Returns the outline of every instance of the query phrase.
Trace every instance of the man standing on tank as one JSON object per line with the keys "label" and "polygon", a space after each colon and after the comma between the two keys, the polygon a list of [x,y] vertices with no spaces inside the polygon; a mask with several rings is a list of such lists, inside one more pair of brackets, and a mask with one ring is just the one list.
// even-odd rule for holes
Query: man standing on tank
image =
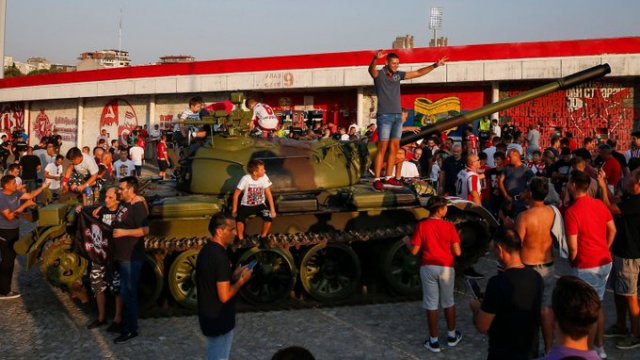
{"label": "man standing on tank", "polygon": [[385,56],[383,50],[378,50],[374,56],[368,68],[369,73],[374,80],[374,86],[378,100],[377,119],[377,125],[379,137],[377,153],[374,166],[375,179],[372,187],[378,191],[384,191],[384,185],[401,186],[402,182],[398,179],[401,173],[401,167],[396,172],[396,178],[381,179],[382,169],[388,147],[386,172],[387,176],[392,173],[394,162],[399,145],[402,132],[402,109],[401,104],[400,81],[411,79],[426,75],[436,68],[445,64],[448,57],[444,57],[432,64],[414,71],[405,72],[398,70],[400,62],[397,54],[393,53],[386,54],[386,65],[378,71],[376,67],[378,60]]}

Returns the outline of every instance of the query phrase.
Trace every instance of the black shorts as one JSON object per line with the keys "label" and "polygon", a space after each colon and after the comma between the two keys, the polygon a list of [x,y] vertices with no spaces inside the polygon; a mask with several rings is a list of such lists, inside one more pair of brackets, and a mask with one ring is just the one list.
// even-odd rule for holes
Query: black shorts
{"label": "black shorts", "polygon": [[261,217],[265,222],[273,222],[269,210],[265,204],[255,206],[246,206],[240,205],[237,213],[236,220],[238,222],[244,223],[248,217],[253,215]]}
{"label": "black shorts", "polygon": [[165,160],[158,160],[158,167],[160,172],[163,172],[167,170],[168,168],[168,162]]}

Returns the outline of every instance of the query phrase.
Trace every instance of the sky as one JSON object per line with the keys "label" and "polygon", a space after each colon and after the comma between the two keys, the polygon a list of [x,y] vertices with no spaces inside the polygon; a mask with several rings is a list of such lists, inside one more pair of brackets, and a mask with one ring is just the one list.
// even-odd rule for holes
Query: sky
{"label": "sky", "polygon": [[478,44],[640,36],[640,0],[442,0],[438,1],[398,0],[181,0],[7,0],[5,55],[24,62],[28,57],[45,57],[52,63],[74,65],[82,52],[118,48],[118,27],[122,18],[122,50],[129,51],[133,65],[153,63],[164,55],[192,55],[198,60],[226,59],[365,50],[388,49],[397,35],[413,34],[416,47],[426,47],[431,36],[428,24],[430,7],[443,8],[443,22],[439,35],[448,37],[450,46]]}

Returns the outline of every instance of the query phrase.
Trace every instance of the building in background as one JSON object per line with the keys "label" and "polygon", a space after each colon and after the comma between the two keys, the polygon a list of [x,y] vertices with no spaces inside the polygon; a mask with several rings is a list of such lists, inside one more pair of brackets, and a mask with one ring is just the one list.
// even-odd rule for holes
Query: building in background
{"label": "building in background", "polygon": [[120,50],[110,49],[112,50],[102,50],[82,53],[79,58],[80,61],[77,65],[77,71],[93,70],[126,67],[131,66],[131,61],[129,56],[129,52]]}
{"label": "building in background", "polygon": [[184,63],[194,62],[195,61],[195,57],[188,55],[166,55],[168,56],[163,56],[159,58],[159,62],[156,64],[160,65],[163,64]]}
{"label": "building in background", "polygon": [[414,36],[410,35],[406,35],[404,36],[399,36],[393,41],[392,46],[393,49],[410,49],[414,48]]}

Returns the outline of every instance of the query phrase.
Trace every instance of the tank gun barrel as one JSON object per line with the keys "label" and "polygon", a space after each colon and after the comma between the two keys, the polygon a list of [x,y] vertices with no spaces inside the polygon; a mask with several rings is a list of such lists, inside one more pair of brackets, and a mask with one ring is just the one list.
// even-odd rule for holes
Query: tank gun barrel
{"label": "tank gun barrel", "polygon": [[475,120],[534,99],[559,90],[570,88],[595,79],[602,77],[611,72],[611,68],[607,63],[589,68],[556,80],[551,83],[541,86],[525,92],[519,95],[490,104],[478,109],[443,120],[431,125],[423,127],[420,132],[403,138],[400,143],[403,146],[432,135],[436,133],[462,125],[470,123]]}

